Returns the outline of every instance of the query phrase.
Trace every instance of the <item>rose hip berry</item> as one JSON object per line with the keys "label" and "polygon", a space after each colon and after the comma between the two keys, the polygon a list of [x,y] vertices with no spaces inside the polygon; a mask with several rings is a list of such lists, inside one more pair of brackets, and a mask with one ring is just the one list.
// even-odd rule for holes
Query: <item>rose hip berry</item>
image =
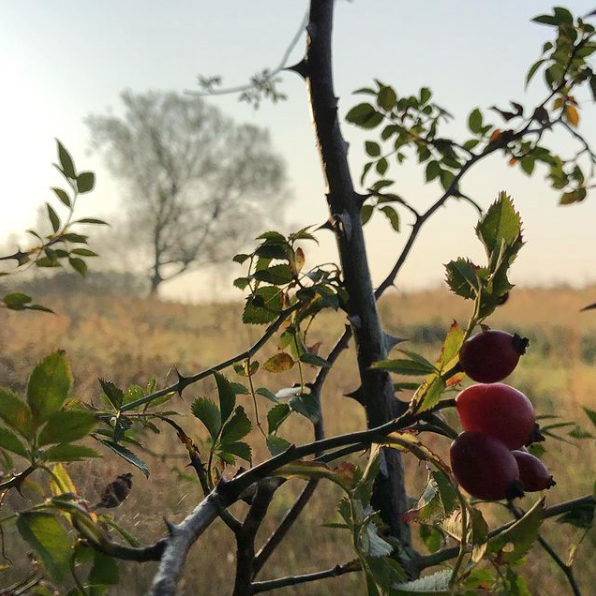
{"label": "rose hip berry", "polygon": [[476,382],[491,383],[500,381],[512,373],[518,363],[520,357],[525,351],[529,343],[529,339],[498,330],[484,330],[465,341],[460,350],[459,361],[465,373]]}
{"label": "rose hip berry", "polygon": [[524,490],[531,492],[539,491],[548,489],[557,484],[543,462],[528,452],[515,450],[511,452],[515,459],[518,465],[520,479]]}
{"label": "rose hip berry", "polygon": [[478,384],[469,387],[460,392],[456,399],[456,408],[461,422],[465,430],[481,432],[491,436],[501,441],[510,449],[518,449],[528,443],[535,427],[535,418],[533,406],[528,398],[521,392],[505,384],[499,383],[492,384]]}
{"label": "rose hip berry", "polygon": [[519,471],[516,460],[509,449],[500,441],[488,435],[479,432],[465,431],[456,438],[450,447],[450,458],[453,474],[461,486],[470,494],[475,497],[486,500],[495,500],[510,499],[523,496],[519,479]]}

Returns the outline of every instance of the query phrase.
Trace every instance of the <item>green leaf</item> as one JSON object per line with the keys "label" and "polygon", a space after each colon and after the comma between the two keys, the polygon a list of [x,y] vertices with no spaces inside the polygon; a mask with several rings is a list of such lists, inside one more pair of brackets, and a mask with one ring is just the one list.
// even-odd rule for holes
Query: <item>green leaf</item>
{"label": "green leaf", "polygon": [[364,204],[361,208],[361,221],[362,225],[366,225],[373,215],[374,209],[373,205],[368,204]]}
{"label": "green leaf", "polygon": [[367,154],[372,157],[379,157],[381,153],[381,149],[379,144],[377,142],[371,141],[366,141],[365,144],[365,149]]}
{"label": "green leaf", "polygon": [[404,375],[412,375],[412,376],[429,374],[435,371],[434,366],[413,360],[405,359],[395,359],[391,360],[385,360],[376,362],[371,365],[371,369],[382,370]]}
{"label": "green leaf", "polygon": [[32,301],[31,297],[21,292],[13,292],[8,294],[2,299],[4,303],[9,309],[16,310],[22,310],[27,307],[25,306]]}
{"label": "green leaf", "polygon": [[100,225],[109,225],[108,223],[103,220],[95,218],[83,218],[72,222],[75,223],[89,224]]}
{"label": "green leaf", "polygon": [[29,379],[27,390],[27,398],[34,420],[39,423],[46,421],[49,417],[60,409],[67,398],[71,389],[73,380],[70,365],[64,351],[58,351],[46,357],[46,358],[36,365]]}
{"label": "green leaf", "polygon": [[425,176],[427,182],[430,182],[441,175],[442,170],[440,164],[436,160],[432,160],[428,162],[426,167]]}
{"label": "green leaf", "polygon": [[61,168],[62,171],[67,178],[74,180],[77,178],[75,167],[72,158],[66,148],[62,145],[60,141],[56,140],[58,147],[58,155]]}
{"label": "green leaf", "polygon": [[254,294],[248,297],[243,313],[242,320],[244,324],[265,324],[274,321],[279,315],[283,308],[283,301],[281,292],[279,288],[271,286],[265,286],[257,289]]}
{"label": "green leaf", "polygon": [[191,406],[192,413],[196,417],[204,424],[213,440],[215,441],[218,437],[221,426],[221,418],[219,409],[212,401],[204,397],[200,397],[195,399]]}
{"label": "green leaf", "polygon": [[77,177],[77,186],[78,192],[82,194],[89,192],[94,188],[95,182],[95,176],[93,172],[81,172]]}
{"label": "green leaf", "polygon": [[501,192],[497,200],[491,205],[483,218],[476,227],[476,233],[478,237],[484,245],[489,255],[494,252],[500,249],[502,240],[509,246],[514,244],[519,240],[521,233],[521,219],[518,212],[514,208],[510,197],[506,193]]}
{"label": "green leaf", "polygon": [[53,443],[67,443],[81,439],[88,435],[94,427],[96,422],[95,417],[92,412],[83,410],[63,410],[52,415],[48,420],[47,424],[43,427],[39,436],[39,445],[43,445]]}
{"label": "green leaf", "polygon": [[593,425],[596,429],[596,411],[586,407],[582,407],[584,411]]}
{"label": "green leaf", "polygon": [[149,477],[149,471],[146,464],[137,456],[133,452],[119,444],[112,441],[102,439],[101,442],[103,444],[125,460],[137,468],[147,477]]}
{"label": "green leaf", "polygon": [[223,448],[227,450],[227,444],[231,443],[235,443],[249,434],[252,428],[251,423],[242,406],[237,406],[233,415],[225,425],[222,430],[220,440]]}
{"label": "green leaf", "polygon": [[89,583],[95,586],[102,586],[117,585],[120,581],[118,565],[118,561],[114,558],[94,550],[93,551],[93,565],[89,574]]}
{"label": "green leaf", "polygon": [[587,529],[593,526],[595,518],[595,513],[596,505],[593,503],[586,503],[573,507],[563,515],[557,519],[557,523],[568,524],[581,529]]}
{"label": "green leaf", "polygon": [[483,123],[483,119],[481,111],[477,108],[470,113],[468,120],[468,127],[472,133],[479,134],[481,131]]}
{"label": "green leaf", "polygon": [[280,437],[273,435],[269,435],[266,440],[267,447],[269,450],[272,456],[278,455],[280,453],[287,450],[291,446],[290,442]]}
{"label": "green leaf", "polygon": [[63,189],[55,187],[52,187],[52,189],[58,198],[66,207],[71,208],[71,203],[69,195]]}
{"label": "green leaf", "polygon": [[0,388],[0,418],[9,426],[20,433],[24,437],[28,439],[32,438],[33,433],[32,414],[27,404],[20,400],[18,396],[9,390],[4,388]]}
{"label": "green leaf", "polygon": [[251,462],[252,458],[252,454],[251,447],[247,443],[241,442],[230,443],[222,444],[221,448],[218,452],[219,456],[226,461],[230,461],[231,458],[224,457],[228,454],[239,457],[247,462]]}
{"label": "green leaf", "polygon": [[97,253],[87,248],[75,248],[71,250],[71,254],[87,257],[95,257],[99,256]]}
{"label": "green leaf", "polygon": [[60,229],[60,219],[56,212],[49,203],[46,203],[47,212],[54,234]]}
{"label": "green leaf", "polygon": [[397,99],[396,93],[392,87],[388,86],[382,86],[377,95],[377,105],[385,111],[389,112],[395,107]]}
{"label": "green leaf", "polygon": [[320,412],[318,402],[312,394],[308,393],[305,393],[301,395],[293,398],[288,402],[291,409],[296,412],[304,416],[313,423],[317,423],[320,418]]}
{"label": "green leaf", "polygon": [[67,532],[55,516],[44,512],[25,512],[19,514],[16,523],[19,533],[35,552],[51,579],[60,582],[68,575],[69,571],[72,545]]}
{"label": "green leaf", "polygon": [[219,405],[221,416],[221,421],[223,425],[226,422],[234,410],[236,402],[236,395],[230,382],[220,373],[215,372],[214,375],[216,381],[218,393]]}
{"label": "green leaf", "polygon": [[362,128],[368,129],[372,129],[379,125],[383,120],[383,115],[379,112],[369,103],[361,103],[352,108],[346,115],[346,120]]}
{"label": "green leaf", "polygon": [[121,408],[124,398],[123,391],[111,382],[100,378],[98,380],[101,386],[105,396],[111,405],[117,410]]}
{"label": "green leaf", "polygon": [[95,449],[80,445],[65,443],[56,445],[45,450],[42,456],[45,461],[54,462],[70,462],[79,461],[93,457],[102,457]]}
{"label": "green leaf", "polygon": [[292,270],[288,264],[278,264],[267,268],[255,271],[252,277],[256,280],[275,285],[285,285],[291,282],[293,278]]}
{"label": "green leaf", "polygon": [[540,67],[546,60],[547,59],[540,59],[534,63],[529,70],[526,76],[525,85],[526,88],[537,71]]}
{"label": "green leaf", "polygon": [[69,263],[74,270],[82,276],[84,277],[88,274],[88,269],[87,265],[83,259],[76,257],[69,258]]}
{"label": "green leaf", "polygon": [[300,357],[300,361],[304,363],[323,368],[330,368],[331,364],[326,360],[318,355],[307,352],[304,352]]}
{"label": "green leaf", "polygon": [[291,412],[289,405],[281,403],[276,405],[270,409],[267,415],[268,425],[268,434],[273,435],[277,431],[280,426],[287,418]]}
{"label": "green leaf", "polygon": [[400,218],[398,212],[392,206],[387,205],[379,208],[379,210],[385,214],[389,221],[394,231],[399,232],[400,230]]}
{"label": "green leaf", "polygon": [[0,426],[0,448],[2,448],[17,454],[29,460],[29,456],[25,447],[14,433],[8,429]]}
{"label": "green leaf", "polygon": [[262,396],[276,403],[278,402],[278,398],[277,397],[273,392],[266,388],[258,388],[256,391],[257,394]]}
{"label": "green leaf", "polygon": [[543,521],[544,503],[544,497],[536,502],[532,508],[520,519],[511,526],[493,538],[488,541],[488,551],[492,553],[499,553],[500,559],[504,564],[511,564],[517,561],[528,552],[537,539],[540,528]]}

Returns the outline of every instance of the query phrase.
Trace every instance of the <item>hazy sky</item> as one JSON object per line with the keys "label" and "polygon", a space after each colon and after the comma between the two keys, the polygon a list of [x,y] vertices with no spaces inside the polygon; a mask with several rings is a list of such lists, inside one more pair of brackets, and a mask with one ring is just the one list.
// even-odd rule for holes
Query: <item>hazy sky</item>
{"label": "hazy sky", "polygon": [[[221,74],[228,85],[240,84],[261,68],[276,65],[308,8],[304,0],[230,0],[218,3],[204,0],[101,0],[0,0],[0,113],[2,184],[0,240],[33,224],[37,205],[51,198],[49,187],[60,181],[50,165],[55,159],[55,136],[63,140],[80,167],[95,169],[98,176],[97,190],[85,199],[84,212],[111,218],[118,205],[118,188],[108,175],[99,158],[89,153],[89,137],[83,120],[88,113],[120,112],[119,93],[126,87],[138,92],[154,89],[193,90],[197,75]],[[449,130],[461,134],[470,109],[516,100],[529,105],[543,94],[539,77],[526,95],[523,87],[524,75],[553,30],[530,23],[531,16],[550,11],[550,3],[535,0],[490,2],[427,0],[339,0],[334,41],[335,80],[342,115],[359,100],[350,93],[377,78],[394,85],[398,93],[409,94],[424,86],[432,87],[437,102],[452,112],[458,120]],[[531,179],[504,165],[498,156],[468,176],[462,188],[486,207],[502,189],[512,193],[523,219],[527,243],[515,265],[513,277],[517,283],[571,282],[579,284],[596,280],[595,252],[596,192],[581,205],[559,208],[540,171]],[[327,218],[323,188],[303,82],[296,75],[286,74],[282,87],[290,100],[278,105],[265,104],[257,112],[229,96],[211,100],[236,119],[270,128],[275,145],[287,161],[295,197],[286,219],[299,225],[323,222]],[[482,259],[480,247],[472,231],[478,215],[467,205],[452,202],[427,226],[399,282],[402,289],[438,284],[443,278],[443,263],[460,255]],[[367,227],[373,273],[377,283],[390,268],[406,235],[392,235],[380,216]],[[412,166],[391,172],[400,183],[395,190],[420,207],[439,197],[439,185],[423,185],[423,170]],[[363,136],[346,124],[342,131],[351,144],[350,156],[356,180],[364,161]],[[187,298],[204,295],[204,277],[190,276],[167,292]],[[596,107],[592,102],[583,109],[581,129],[596,146]],[[334,258],[334,244],[329,236],[318,251],[307,250],[309,260]],[[566,3],[577,15],[594,9],[594,0],[579,0]],[[302,39],[294,52],[296,61],[304,51]],[[404,229],[410,220],[403,214]]]}

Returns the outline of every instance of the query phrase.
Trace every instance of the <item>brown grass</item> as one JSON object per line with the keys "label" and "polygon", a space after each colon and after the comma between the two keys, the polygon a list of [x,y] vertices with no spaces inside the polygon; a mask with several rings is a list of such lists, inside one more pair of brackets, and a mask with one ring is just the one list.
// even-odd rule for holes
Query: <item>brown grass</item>
{"label": "brown grass", "polygon": [[[240,324],[241,304],[193,306],[133,298],[73,296],[47,296],[44,301],[59,314],[3,313],[0,328],[0,383],[22,392],[31,366],[49,352],[62,347],[70,356],[76,380],[75,394],[98,405],[99,375],[124,386],[134,382],[143,385],[154,376],[161,385],[172,382],[174,365],[184,374],[202,370],[246,348],[259,337],[260,329]],[[580,406],[596,407],[594,400],[596,384],[596,312],[578,313],[580,308],[596,300],[596,287],[583,289],[515,289],[509,302],[493,316],[490,324],[530,336],[532,347],[508,382],[527,392],[540,414],[554,414],[565,420],[578,420],[586,430],[589,426]],[[149,482],[136,472],[132,497],[114,514],[120,523],[148,543],[164,533],[162,517],[177,522],[201,499],[197,483],[178,479],[174,466],[185,467],[184,451],[167,427],[159,435],[150,435],[151,455],[143,454],[152,469]],[[323,528],[322,524],[334,520],[338,494],[333,487],[322,485],[289,537],[263,570],[262,578],[313,571],[348,561],[352,556],[347,539],[340,531]],[[413,339],[409,347],[433,358],[452,318],[464,325],[471,305],[442,291],[388,295],[380,305],[387,331]],[[191,553],[181,594],[229,594],[234,568],[234,543],[224,526],[216,523]],[[549,439],[545,459],[559,484],[546,495],[548,504],[593,491],[596,441],[584,441],[578,446]],[[323,410],[328,435],[364,427],[363,414],[353,401],[342,396],[358,386],[354,354],[344,353],[326,386]],[[128,469],[123,461],[107,453],[101,462],[70,466],[81,493],[93,500],[107,480]],[[528,556],[525,574],[534,595],[555,596],[565,593],[564,577],[538,548]],[[287,595],[357,594],[364,590],[357,573],[340,578],[284,590]],[[183,414],[179,422],[191,436],[202,437],[198,422],[189,414],[188,405],[199,395],[213,395],[213,383],[206,380],[186,390],[183,398],[170,403]],[[279,491],[259,536],[260,541],[276,527],[303,484],[292,480]],[[131,595],[143,593],[154,567],[122,563],[122,585],[110,593]],[[587,594],[596,580],[593,563],[596,552],[596,537],[593,531],[586,537],[575,564],[579,579]],[[310,342],[322,341],[321,354],[327,353],[344,324],[342,317],[332,313],[321,317],[310,333]],[[565,559],[568,546],[580,537],[579,531],[549,523],[544,531]],[[304,418],[289,421],[282,434],[292,441],[309,441],[312,431]],[[259,372],[256,381],[274,391],[295,382],[295,374],[274,375]],[[416,461],[407,461],[410,486],[421,488],[425,474]],[[268,455],[258,432],[254,432],[256,461]],[[448,444],[443,438],[432,441],[436,450],[446,455]],[[483,507],[492,520],[502,515],[497,505]],[[276,351],[274,340],[266,346],[261,361]],[[269,403],[260,403],[260,416],[264,419]],[[233,510],[240,516],[247,507],[238,503]],[[252,414],[252,401],[246,396],[244,406]],[[16,507],[23,506],[19,496],[9,502]],[[8,530],[5,539],[10,546],[14,535]]]}

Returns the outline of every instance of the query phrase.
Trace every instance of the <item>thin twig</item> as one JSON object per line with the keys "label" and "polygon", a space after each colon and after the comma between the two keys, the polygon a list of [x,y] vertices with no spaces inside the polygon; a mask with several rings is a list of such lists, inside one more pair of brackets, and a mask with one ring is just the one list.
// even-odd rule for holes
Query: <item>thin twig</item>
{"label": "thin twig", "polygon": [[254,594],[281,588],[319,580],[329,578],[335,577],[349,573],[361,571],[360,566],[351,562],[343,565],[339,565],[327,570],[301,575],[289,576],[266,581],[252,583],[252,594]]}

